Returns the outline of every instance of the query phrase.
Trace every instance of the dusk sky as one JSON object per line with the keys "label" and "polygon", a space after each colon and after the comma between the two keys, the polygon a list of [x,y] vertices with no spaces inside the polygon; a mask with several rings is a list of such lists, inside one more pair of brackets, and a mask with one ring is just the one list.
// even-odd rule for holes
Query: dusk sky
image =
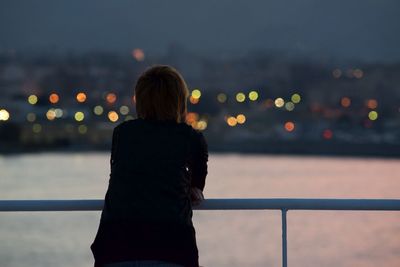
{"label": "dusk sky", "polygon": [[342,0],[336,1],[314,0],[279,0],[269,1],[261,0],[243,1],[224,0],[210,1],[158,1],[92,0],[54,1],[50,0],[32,1],[27,0],[23,1],[2,0],[0,4],[0,50],[15,49],[23,52],[42,51],[48,49],[61,52],[71,50],[79,52],[102,50],[124,52],[139,47],[149,52],[164,53],[170,43],[177,43],[191,51],[201,53],[240,53],[255,49],[268,51],[279,50],[293,55],[326,56],[341,59],[358,59],[370,61],[400,61],[400,2],[396,0]]}

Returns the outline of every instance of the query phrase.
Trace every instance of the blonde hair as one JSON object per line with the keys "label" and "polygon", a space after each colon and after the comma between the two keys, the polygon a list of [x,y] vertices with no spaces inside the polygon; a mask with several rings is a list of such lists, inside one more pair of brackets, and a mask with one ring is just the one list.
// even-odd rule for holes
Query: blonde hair
{"label": "blonde hair", "polygon": [[166,65],[155,65],[146,70],[139,78],[136,84],[135,89],[136,110],[138,117],[146,119],[159,120],[173,120],[177,122],[185,122],[187,110],[187,100],[189,93],[186,83],[181,74],[173,67]]}

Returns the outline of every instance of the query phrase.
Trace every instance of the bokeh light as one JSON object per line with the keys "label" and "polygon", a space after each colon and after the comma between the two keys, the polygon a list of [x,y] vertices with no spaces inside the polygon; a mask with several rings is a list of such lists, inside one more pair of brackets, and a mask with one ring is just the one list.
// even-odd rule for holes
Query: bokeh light
{"label": "bokeh light", "polygon": [[36,123],[34,125],[33,123],[32,130],[34,133],[40,133],[42,130],[42,126],[40,124]]}
{"label": "bokeh light", "polygon": [[378,112],[374,111],[370,111],[368,114],[368,118],[372,121],[374,121],[378,119]]}
{"label": "bokeh light", "polygon": [[295,107],[294,103],[289,101],[290,102],[285,103],[285,107],[287,111],[293,111]]}
{"label": "bokeh light", "polygon": [[192,96],[189,97],[189,102],[192,104],[198,104],[200,100],[199,98],[195,98]]}
{"label": "bokeh light", "polygon": [[348,97],[342,97],[341,100],[341,105],[346,108],[349,107],[350,107],[351,103],[351,99]]}
{"label": "bokeh light", "polygon": [[237,123],[242,124],[244,124],[246,121],[246,116],[243,114],[238,114],[236,117],[236,119]]}
{"label": "bokeh light", "polygon": [[236,98],[237,102],[241,103],[245,101],[246,97],[244,93],[240,92],[236,94]]}
{"label": "bokeh light", "polygon": [[64,115],[64,111],[62,109],[58,108],[57,108],[53,111],[55,111],[56,118],[60,118]]}
{"label": "bokeh light", "polygon": [[87,97],[85,93],[81,92],[76,95],[76,100],[80,103],[82,103],[86,101]]}
{"label": "bokeh light", "polygon": [[289,132],[290,132],[294,131],[295,127],[295,124],[291,121],[287,121],[284,125],[285,130]]}
{"label": "bokeh light", "polygon": [[32,105],[35,105],[38,101],[38,97],[35,95],[30,95],[28,98],[28,103]]}
{"label": "bokeh light", "polygon": [[59,98],[60,99],[58,94],[56,93],[52,93],[51,95],[50,93],[49,99],[50,103],[55,104],[59,102]]}
{"label": "bokeh light", "polygon": [[79,112],[76,112],[74,116],[75,120],[79,122],[84,120],[85,116],[83,112],[77,111]]}
{"label": "bokeh light", "polygon": [[191,125],[193,123],[197,121],[199,117],[199,115],[197,113],[193,112],[188,112],[186,115],[186,122]]}
{"label": "bokeh light", "polygon": [[217,101],[220,103],[225,103],[227,100],[227,95],[224,93],[219,93],[217,96]]}
{"label": "bokeh light", "polygon": [[132,50],[132,55],[135,60],[139,61],[143,61],[145,57],[144,51],[142,49],[138,48]]}
{"label": "bokeh light", "polygon": [[55,119],[56,118],[56,114],[54,109],[49,109],[46,113],[46,115],[47,119],[51,121]]}
{"label": "bokeh light", "polygon": [[116,102],[117,98],[117,97],[115,93],[108,93],[106,96],[106,101],[110,104],[112,104]]}
{"label": "bokeh light", "polygon": [[279,108],[283,107],[285,103],[283,99],[284,98],[276,98],[274,102],[275,106]]}
{"label": "bokeh light", "polygon": [[88,130],[88,127],[85,125],[79,125],[78,130],[79,133],[82,134],[86,134]]}
{"label": "bokeh light", "polygon": [[226,121],[229,126],[233,127],[237,125],[237,119],[235,117],[229,116],[231,117],[228,117]]}
{"label": "bokeh light", "polygon": [[369,109],[376,109],[378,105],[378,103],[376,99],[371,99],[367,100],[366,104]]}
{"label": "bokeh light", "polygon": [[124,120],[127,121],[132,120],[135,118],[131,115],[127,115]]}
{"label": "bokeh light", "polygon": [[98,105],[96,106],[95,106],[93,110],[94,114],[98,115],[98,116],[103,114],[104,110],[102,106]]}
{"label": "bokeh light", "polygon": [[9,120],[10,116],[10,113],[5,109],[0,109],[0,121],[5,121]]}
{"label": "bokeh light", "polygon": [[361,79],[362,78],[364,74],[362,70],[360,69],[355,69],[353,72],[353,76],[358,79]]}
{"label": "bokeh light", "polygon": [[201,130],[202,131],[206,129],[207,127],[207,122],[205,120],[201,120],[196,123],[196,127],[194,127],[198,130]]}
{"label": "bokeh light", "polygon": [[332,72],[332,76],[337,79],[341,77],[342,75],[342,71],[339,69],[334,69]]}
{"label": "bokeh light", "polygon": [[119,114],[118,116],[117,112],[113,111],[109,111],[111,112],[108,112],[108,119],[112,122],[117,122],[119,118]]}
{"label": "bokeh light", "polygon": [[125,106],[121,106],[120,109],[119,108],[121,114],[123,115],[127,115],[128,114],[130,110],[129,111],[129,107],[124,105]]}
{"label": "bokeh light", "polygon": [[248,96],[251,101],[255,101],[257,100],[259,96],[258,92],[253,90],[254,91],[249,92],[249,95]]}
{"label": "bokeh light", "polygon": [[332,139],[333,135],[333,134],[332,130],[328,129],[325,129],[322,134],[323,138],[326,139]]}
{"label": "bokeh light", "polygon": [[201,91],[198,89],[194,89],[191,94],[191,96],[195,99],[199,99],[201,96]]}
{"label": "bokeh light", "polygon": [[300,103],[301,99],[301,98],[300,94],[296,93],[291,96],[291,101],[296,104]]}
{"label": "bokeh light", "polygon": [[27,121],[32,122],[36,121],[36,114],[34,113],[28,113],[26,117]]}

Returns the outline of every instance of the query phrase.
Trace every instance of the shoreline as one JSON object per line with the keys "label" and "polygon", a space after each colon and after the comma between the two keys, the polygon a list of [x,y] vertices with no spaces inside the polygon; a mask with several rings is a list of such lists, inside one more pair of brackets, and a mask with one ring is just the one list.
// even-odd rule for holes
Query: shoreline
{"label": "shoreline", "polygon": [[[353,157],[370,158],[400,158],[400,144],[369,144],[365,143],[359,144],[355,144],[335,142],[324,142],[274,141],[270,141],[266,142],[260,141],[248,141],[244,142],[209,142],[209,153],[223,154],[268,155],[307,156]],[[15,144],[2,144],[0,147],[0,155],[5,155],[28,154],[53,152],[72,153],[79,152],[83,153],[100,152],[110,152],[110,145],[95,146],[84,144],[79,144],[71,146],[37,145],[24,146]]]}

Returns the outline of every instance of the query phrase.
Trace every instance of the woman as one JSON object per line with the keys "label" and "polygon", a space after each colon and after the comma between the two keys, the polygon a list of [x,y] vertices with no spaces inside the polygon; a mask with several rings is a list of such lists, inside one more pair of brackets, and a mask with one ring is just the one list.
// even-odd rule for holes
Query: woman
{"label": "woman", "polygon": [[203,135],[185,123],[188,92],[187,86],[181,75],[172,67],[159,65],[150,68],[139,77],[135,89],[136,108],[138,119],[124,122],[114,128],[111,153],[111,172],[103,209],[97,234],[91,247],[95,260],[94,267],[133,266],[198,267],[198,252],[192,218],[192,205],[198,204],[204,199],[202,193],[205,183],[208,156],[207,145]]}

